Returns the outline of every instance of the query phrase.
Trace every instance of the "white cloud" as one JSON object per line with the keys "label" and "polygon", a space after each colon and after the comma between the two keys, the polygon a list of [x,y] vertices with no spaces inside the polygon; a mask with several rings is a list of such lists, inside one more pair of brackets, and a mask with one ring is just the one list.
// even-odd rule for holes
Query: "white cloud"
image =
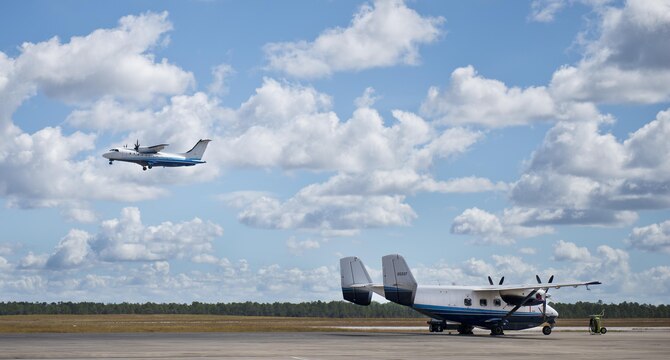
{"label": "white cloud", "polygon": [[146,226],[142,224],[139,209],[131,207],[122,209],[121,218],[102,221],[100,232],[91,239],[90,246],[100,259],[106,261],[151,261],[178,258],[186,258],[212,252],[212,241],[223,234],[223,230],[219,225],[196,218],[190,221],[178,223],[164,222],[156,226]]}
{"label": "white cloud", "polygon": [[31,251],[18,262],[18,268],[23,269],[36,269],[43,268],[46,264],[49,258],[49,254],[44,254],[36,255]]}
{"label": "white cloud", "polygon": [[330,110],[332,99],[312,88],[265,79],[263,84],[249,100],[236,111],[234,123],[230,125],[231,130],[222,135],[222,140],[216,151],[222,162],[230,166],[279,167],[286,169],[303,169],[341,171],[352,173],[361,173],[376,169],[390,170],[402,167],[427,168],[434,158],[447,158],[462,153],[482,137],[482,133],[461,128],[438,129],[414,114],[396,110],[392,112],[396,122],[387,126],[381,116],[376,110],[366,107],[356,109],[350,120],[342,121]]}
{"label": "white cloud", "polygon": [[[18,132],[0,135],[0,195],[7,197],[7,206],[24,208],[61,206],[70,207],[74,204],[80,209],[85,209],[84,202],[96,199],[119,200],[138,200],[152,198],[165,193],[163,190],[149,185],[135,182],[123,175],[111,176],[105,171],[104,162],[92,157],[82,157],[82,153],[94,149],[95,135],[76,132],[70,135],[64,135],[60,128],[46,127],[31,135]],[[90,214],[69,212],[69,216],[85,220]],[[116,191],[121,187],[125,191]]]}
{"label": "white cloud", "polygon": [[553,258],[558,261],[586,262],[591,261],[591,255],[589,251],[586,247],[578,247],[575,243],[559,240],[554,246],[553,254]]}
{"label": "white cloud", "polygon": [[531,20],[539,22],[552,22],[555,16],[566,4],[566,0],[534,0],[531,4],[531,14],[528,16]]}
{"label": "white cloud", "polygon": [[290,252],[295,255],[302,255],[303,252],[307,250],[317,249],[320,248],[320,244],[318,241],[310,239],[304,240],[298,240],[292,236],[287,240],[286,244]]}
{"label": "white cloud", "polygon": [[[111,29],[99,29],[86,36],[75,36],[67,43],[62,44],[57,37],[38,43],[23,43],[19,49],[21,53],[16,59],[8,60],[13,63],[11,72],[0,79],[5,78],[5,91],[13,91],[20,90],[23,98],[30,96],[35,89],[41,89],[47,96],[71,103],[87,102],[103,96],[110,96],[135,101],[150,101],[156,96],[181,93],[194,82],[193,75],[164,60],[156,62],[149,50],[160,45],[165,38],[164,34],[173,27],[167,19],[167,11],[159,14],[148,13],[137,16],[129,15],[120,19],[118,27]],[[4,61],[0,59],[0,71],[2,71],[2,62],[7,62],[6,56]],[[0,86],[0,93],[4,90]]]}
{"label": "white cloud", "polygon": [[325,231],[334,230],[352,230],[381,227],[409,225],[416,215],[410,206],[404,202],[404,196],[374,196],[346,195],[338,196],[318,195],[314,196],[303,190],[287,201],[283,202],[271,197],[260,197],[241,211],[237,218],[244,224],[255,227],[274,229],[301,229]]}
{"label": "white cloud", "polygon": [[670,97],[670,91],[666,85],[670,80],[670,27],[670,1],[664,0],[659,1],[627,0],[623,8],[605,7],[600,10],[599,37],[586,43],[584,58],[575,66],[564,66],[554,73],[551,81],[550,90],[557,98],[583,101],[653,103],[668,101]]}
{"label": "white cloud", "polygon": [[[77,221],[92,222],[96,217],[87,207],[87,201],[102,199],[109,200],[133,201],[156,197],[165,194],[164,190],[137,179],[135,175],[105,168],[95,147],[96,135],[77,131],[64,135],[62,127],[45,127],[31,134],[26,133],[13,124],[11,117],[23,101],[39,92],[59,101],[82,105],[93,104],[90,110],[77,110],[70,116],[68,122],[76,126],[117,131],[141,128],[150,112],[128,110],[154,101],[165,95],[179,94],[193,84],[193,75],[164,60],[156,62],[151,50],[168,42],[165,34],[173,27],[164,12],[159,14],[151,13],[120,18],[118,27],[110,29],[98,29],[85,36],[74,36],[65,44],[56,37],[44,42],[22,44],[18,57],[10,58],[0,52],[0,174],[0,195],[5,197],[9,207],[47,207],[60,206],[65,217]],[[86,155],[95,150],[95,156]]]}
{"label": "white cloud", "polygon": [[228,94],[229,89],[227,83],[229,77],[235,74],[235,70],[230,65],[226,64],[222,64],[215,66],[212,70],[212,74],[213,78],[212,83],[208,86],[209,93],[220,96]]}
{"label": "white cloud", "polygon": [[670,254],[670,219],[663,222],[642,227],[634,227],[626,242],[636,249],[652,252],[661,252]]}
{"label": "white cloud", "polygon": [[421,107],[422,114],[440,119],[443,123],[452,125],[475,124],[491,127],[499,127],[528,124],[533,122],[550,120],[558,116],[559,109],[545,87],[530,87],[523,89],[515,87],[509,88],[503,83],[497,80],[483,78],[476,73],[474,67],[468,66],[454,70],[451,75],[451,82],[449,86],[442,94],[437,87],[431,87]]}
{"label": "white cloud", "polygon": [[566,223],[600,225],[628,225],[637,219],[636,210],[670,208],[670,194],[666,185],[670,178],[670,150],[665,140],[670,133],[670,111],[658,112],[657,118],[631,134],[623,141],[619,141],[613,135],[601,132],[601,122],[560,122],[548,132],[541,147],[533,153],[526,171],[512,187],[511,197],[515,204],[525,207],[537,208],[536,213],[545,213],[544,219],[536,218],[538,223]]}
{"label": "white cloud", "polygon": [[423,17],[405,5],[403,0],[376,0],[372,6],[364,4],[354,16],[349,27],[328,29],[312,42],[303,41],[295,42],[272,43],[265,45],[264,49],[269,62],[269,68],[284,72],[292,76],[304,78],[314,78],[327,76],[339,71],[356,71],[378,67],[387,67],[399,64],[415,65],[419,60],[418,45],[426,43],[430,43],[436,40],[440,34],[439,27],[444,20],[440,18]]}
{"label": "white cloud", "polygon": [[[81,230],[73,229],[62,239],[56,247],[55,252],[47,259],[46,266],[49,268],[62,269],[78,267],[82,265],[89,260],[91,253],[89,242],[91,238],[90,234]],[[31,264],[30,258],[26,259],[26,264]],[[36,264],[34,260],[31,262]]]}
{"label": "white cloud", "polygon": [[523,225],[526,217],[519,213],[518,209],[505,210],[503,214],[502,218],[481,209],[475,207],[467,209],[453,220],[451,228],[451,233],[461,235],[468,235],[473,237],[476,244],[493,244],[506,245],[513,244],[517,238],[529,238],[553,232],[553,228],[545,226],[527,226]]}

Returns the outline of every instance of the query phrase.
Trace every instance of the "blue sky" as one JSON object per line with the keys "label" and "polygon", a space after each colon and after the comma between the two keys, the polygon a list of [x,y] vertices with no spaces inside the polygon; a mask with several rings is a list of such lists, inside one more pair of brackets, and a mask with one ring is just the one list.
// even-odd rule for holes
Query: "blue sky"
{"label": "blue sky", "polygon": [[[1,300],[139,302],[311,301],[340,299],[338,258],[359,255],[379,282],[382,255],[403,253],[421,283],[483,284],[489,275],[520,283],[555,274],[558,280],[600,280],[605,284],[588,292],[565,288],[553,294],[557,301],[665,302],[670,292],[670,142],[670,16],[669,1],[626,1],[433,2],[396,0],[371,2],[349,1],[236,2],[232,1],[9,2],[0,4],[0,275]],[[173,152],[187,151],[200,138],[212,138],[202,164],[191,168],[155,168],[145,172],[136,164],[109,164],[101,156],[108,148],[134,143],[169,143]]]}

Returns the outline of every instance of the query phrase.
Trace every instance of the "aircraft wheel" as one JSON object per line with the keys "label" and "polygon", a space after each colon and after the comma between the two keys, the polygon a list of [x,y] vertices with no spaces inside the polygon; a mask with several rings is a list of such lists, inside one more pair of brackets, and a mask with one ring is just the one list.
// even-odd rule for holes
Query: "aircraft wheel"
{"label": "aircraft wheel", "polygon": [[109,164],[110,165],[114,164],[113,163],[110,159]]}
{"label": "aircraft wheel", "polygon": [[603,326],[600,330],[601,335],[602,334],[606,334],[607,333],[607,329],[604,327]]}
{"label": "aircraft wheel", "polygon": [[443,327],[440,325],[438,325],[437,328],[437,332],[443,332]]}
{"label": "aircraft wheel", "polygon": [[149,165],[148,168],[151,169],[152,169],[152,165]]}
{"label": "aircraft wheel", "polygon": [[497,336],[502,335],[504,334],[502,326],[496,326],[491,329],[491,335]]}
{"label": "aircraft wheel", "polygon": [[545,335],[550,335],[552,331],[551,327],[549,326],[544,326],[542,330],[542,333]]}
{"label": "aircraft wheel", "polygon": [[143,166],[143,171],[146,171],[147,169],[147,167],[145,166]]}
{"label": "aircraft wheel", "polygon": [[430,332],[434,332],[435,330],[433,325],[431,325],[433,324],[429,325],[429,330]]}

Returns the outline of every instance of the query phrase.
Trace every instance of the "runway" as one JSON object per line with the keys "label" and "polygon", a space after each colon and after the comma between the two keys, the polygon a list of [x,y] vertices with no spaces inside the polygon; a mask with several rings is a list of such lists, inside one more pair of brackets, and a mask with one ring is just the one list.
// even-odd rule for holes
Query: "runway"
{"label": "runway", "polygon": [[391,333],[357,332],[295,332],[291,333],[177,333],[75,334],[0,334],[0,359],[190,359],[201,358],[224,359],[278,359],[287,360],[376,359],[461,358],[476,359],[509,358],[521,359],[556,358],[583,359],[665,359],[670,351],[670,332],[610,332],[605,335],[590,335],[585,332],[558,332],[548,336],[524,332],[512,332],[499,338],[486,335],[463,336],[438,333],[395,332]]}

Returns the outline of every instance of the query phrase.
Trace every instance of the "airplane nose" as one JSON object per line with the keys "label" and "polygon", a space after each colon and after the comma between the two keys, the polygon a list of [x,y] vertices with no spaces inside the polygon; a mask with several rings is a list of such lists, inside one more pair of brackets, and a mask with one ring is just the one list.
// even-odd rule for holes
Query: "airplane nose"
{"label": "airplane nose", "polygon": [[109,159],[110,157],[110,153],[106,153],[102,155],[103,157]]}

